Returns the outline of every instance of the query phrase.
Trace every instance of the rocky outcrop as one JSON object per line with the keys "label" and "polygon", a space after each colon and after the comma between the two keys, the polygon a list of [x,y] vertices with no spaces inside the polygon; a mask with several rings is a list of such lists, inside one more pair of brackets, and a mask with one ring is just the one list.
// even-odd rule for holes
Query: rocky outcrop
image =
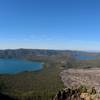
{"label": "rocky outcrop", "polygon": [[82,100],[80,96],[80,91],[79,93],[78,89],[73,89],[67,88],[69,89],[65,89],[63,90],[58,92],[55,97],[54,100]]}
{"label": "rocky outcrop", "polygon": [[[54,100],[100,100],[100,94],[96,92],[95,88],[93,88],[92,87],[91,92],[87,92],[89,91],[85,88],[87,90],[83,91],[85,89],[83,88],[74,89],[68,88],[66,89],[65,89],[61,91],[58,92],[55,97]],[[83,90],[82,91],[82,89],[83,89]]]}

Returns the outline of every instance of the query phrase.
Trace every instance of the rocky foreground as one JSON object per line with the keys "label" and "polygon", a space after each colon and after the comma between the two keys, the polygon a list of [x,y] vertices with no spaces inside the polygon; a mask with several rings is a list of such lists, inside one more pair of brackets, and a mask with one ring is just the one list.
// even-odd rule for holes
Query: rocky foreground
{"label": "rocky foreground", "polygon": [[94,87],[90,89],[92,90],[91,91],[87,91],[89,90],[84,86],[80,86],[80,87],[75,89],[71,88],[67,88],[58,92],[55,97],[54,100],[100,100],[100,96],[96,91]]}
{"label": "rocky foreground", "polygon": [[60,91],[56,94],[56,96],[54,100],[100,100],[100,68],[92,68],[90,69],[73,69],[63,70],[60,74],[61,80],[63,81],[66,88],[67,89],[64,89]]}

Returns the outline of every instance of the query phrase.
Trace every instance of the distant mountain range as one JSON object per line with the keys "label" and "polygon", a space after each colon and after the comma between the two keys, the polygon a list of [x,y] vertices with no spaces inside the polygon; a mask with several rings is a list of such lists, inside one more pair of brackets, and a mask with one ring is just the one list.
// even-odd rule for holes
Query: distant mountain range
{"label": "distant mountain range", "polygon": [[23,59],[30,60],[43,61],[56,62],[65,63],[65,64],[69,61],[71,61],[77,59],[83,59],[81,60],[86,59],[91,59],[98,58],[100,57],[100,53],[95,53],[89,52],[79,51],[63,50],[53,50],[37,49],[8,49],[4,50],[0,50],[0,58],[14,58]]}
{"label": "distant mountain range", "polygon": [[96,56],[100,55],[100,53],[95,52],[91,53],[93,52],[78,51],[66,50],[53,50],[39,49],[7,49],[3,50],[0,50],[0,57],[15,57],[30,56],[30,55],[37,56],[46,56],[61,55],[68,55],[68,54],[76,56],[81,55],[85,55]]}

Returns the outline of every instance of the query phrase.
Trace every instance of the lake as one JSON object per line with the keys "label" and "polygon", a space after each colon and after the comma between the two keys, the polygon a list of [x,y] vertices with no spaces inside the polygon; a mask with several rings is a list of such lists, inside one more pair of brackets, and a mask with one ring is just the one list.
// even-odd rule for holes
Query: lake
{"label": "lake", "polygon": [[10,73],[11,74],[25,71],[34,71],[39,70],[43,68],[43,64],[41,62],[37,62],[33,61],[34,62],[30,61],[15,59],[0,59],[0,74]]}
{"label": "lake", "polygon": [[82,60],[92,60],[96,59],[96,56],[86,56],[83,55],[79,56],[79,59]]}

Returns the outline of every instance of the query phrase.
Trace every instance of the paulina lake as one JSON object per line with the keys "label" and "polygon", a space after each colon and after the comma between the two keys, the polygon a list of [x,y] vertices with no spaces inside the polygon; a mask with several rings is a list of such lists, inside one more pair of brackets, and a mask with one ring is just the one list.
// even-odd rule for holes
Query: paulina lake
{"label": "paulina lake", "polygon": [[[43,62],[30,61],[17,59],[0,59],[0,74],[4,74],[8,73],[12,74],[26,71],[34,71],[39,70],[43,68]],[[97,57],[87,56],[80,56],[76,57],[77,59],[84,60],[90,59],[94,59]]]}
{"label": "paulina lake", "polygon": [[21,72],[26,71],[34,71],[39,70],[43,68],[43,63],[42,62],[30,61],[15,59],[0,59],[0,74],[4,74],[8,73],[12,74]]}

